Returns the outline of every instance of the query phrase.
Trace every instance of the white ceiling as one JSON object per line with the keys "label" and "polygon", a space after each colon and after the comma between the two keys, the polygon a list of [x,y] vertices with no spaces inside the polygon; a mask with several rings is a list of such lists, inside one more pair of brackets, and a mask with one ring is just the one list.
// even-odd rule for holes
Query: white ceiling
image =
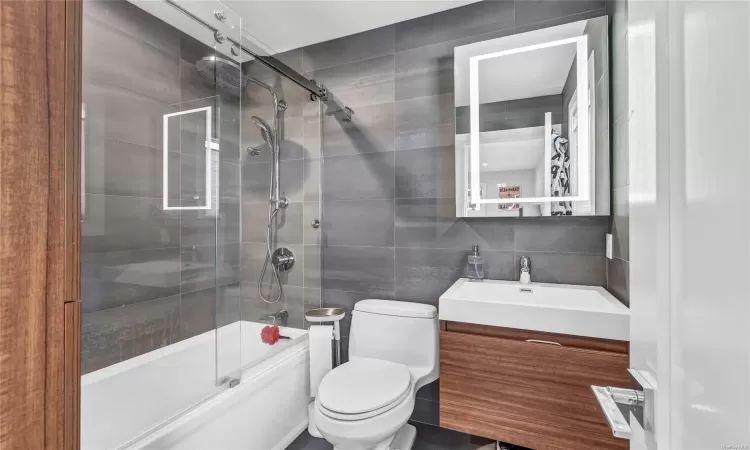
{"label": "white ceiling", "polygon": [[279,53],[317,43],[365,31],[476,2],[480,0],[320,0],[224,0],[224,3],[241,16],[243,29],[262,47],[271,53]]}

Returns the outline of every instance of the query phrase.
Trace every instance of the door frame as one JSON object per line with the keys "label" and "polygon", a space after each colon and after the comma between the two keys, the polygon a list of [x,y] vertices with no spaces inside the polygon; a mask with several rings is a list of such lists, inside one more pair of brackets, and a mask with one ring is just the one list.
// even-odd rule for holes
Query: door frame
{"label": "door frame", "polygon": [[82,0],[36,0],[32,1],[5,1],[0,4],[0,51],[4,68],[0,76],[0,187],[0,361],[0,448],[67,450],[79,448],[80,361],[80,263],[79,259],[81,90]]}

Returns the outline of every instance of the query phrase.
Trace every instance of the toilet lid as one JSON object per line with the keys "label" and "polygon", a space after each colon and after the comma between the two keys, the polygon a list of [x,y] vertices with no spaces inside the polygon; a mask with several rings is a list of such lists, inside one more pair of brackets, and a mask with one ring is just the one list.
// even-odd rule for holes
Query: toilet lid
{"label": "toilet lid", "polygon": [[403,398],[411,386],[411,374],[405,365],[393,362],[368,358],[356,358],[334,369],[324,377],[318,389],[318,400],[323,407],[332,412],[343,414],[360,414],[382,409]]}

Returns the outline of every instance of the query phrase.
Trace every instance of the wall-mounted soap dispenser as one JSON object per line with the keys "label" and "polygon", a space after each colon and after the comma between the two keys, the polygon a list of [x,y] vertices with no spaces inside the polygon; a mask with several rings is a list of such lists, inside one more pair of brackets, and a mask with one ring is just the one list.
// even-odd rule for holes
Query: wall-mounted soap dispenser
{"label": "wall-mounted soap dispenser", "polygon": [[482,281],[484,277],[483,257],[479,255],[479,249],[478,245],[472,245],[472,254],[468,258],[468,279],[474,281]]}

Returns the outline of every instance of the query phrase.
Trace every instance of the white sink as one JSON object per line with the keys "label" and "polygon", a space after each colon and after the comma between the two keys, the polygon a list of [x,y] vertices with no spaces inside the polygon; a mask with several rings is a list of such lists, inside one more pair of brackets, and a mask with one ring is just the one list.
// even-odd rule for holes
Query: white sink
{"label": "white sink", "polygon": [[602,287],[536,283],[526,284],[511,281],[487,280],[476,282],[461,278],[439,298],[439,318],[443,320],[590,337],[629,341],[629,323],[630,311]]}

